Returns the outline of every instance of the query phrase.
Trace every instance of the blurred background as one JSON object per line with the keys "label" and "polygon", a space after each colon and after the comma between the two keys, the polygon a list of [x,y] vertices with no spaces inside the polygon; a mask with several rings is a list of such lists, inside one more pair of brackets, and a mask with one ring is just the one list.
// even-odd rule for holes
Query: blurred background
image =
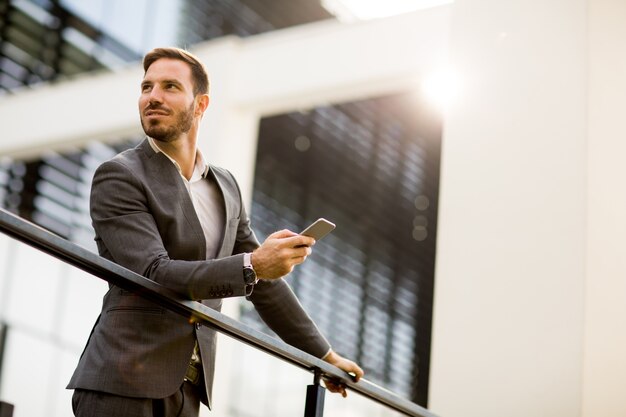
{"label": "blurred background", "polygon": [[[625,261],[622,239],[626,231],[626,199],[620,191],[626,172],[620,158],[626,150],[626,3],[622,0],[416,0],[393,1],[305,0],[0,0],[0,206],[90,250],[96,251],[87,205],[91,178],[98,164],[144,139],[136,108],[144,53],[157,46],[181,46],[197,54],[207,66],[211,80],[211,104],[202,124],[199,146],[210,163],[227,168],[238,178],[259,240],[278,229],[300,230],[320,216],[334,221],[338,228],[316,245],[314,254],[287,279],[302,302],[337,351],[361,363],[368,379],[443,416],[624,416],[626,409],[620,378],[626,371],[620,356],[626,347]],[[15,404],[15,416],[71,416],[70,391],[64,390],[98,313],[106,284],[0,234],[0,400]],[[311,375],[221,336],[215,394],[213,416],[300,416]],[[345,400],[327,396],[326,416],[390,416],[395,414],[354,394]],[[224,312],[259,330],[269,332],[246,300],[228,300]]]}

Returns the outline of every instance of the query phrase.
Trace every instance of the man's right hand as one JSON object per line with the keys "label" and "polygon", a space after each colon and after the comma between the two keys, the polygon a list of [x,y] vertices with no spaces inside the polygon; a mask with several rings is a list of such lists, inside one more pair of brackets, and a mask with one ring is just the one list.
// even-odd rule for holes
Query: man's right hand
{"label": "man's right hand", "polygon": [[263,279],[278,279],[286,275],[292,271],[295,266],[304,262],[307,256],[311,254],[311,248],[315,243],[315,239],[310,237],[301,235],[285,229],[274,233],[268,236],[266,240],[252,253],[251,262],[258,278]]}

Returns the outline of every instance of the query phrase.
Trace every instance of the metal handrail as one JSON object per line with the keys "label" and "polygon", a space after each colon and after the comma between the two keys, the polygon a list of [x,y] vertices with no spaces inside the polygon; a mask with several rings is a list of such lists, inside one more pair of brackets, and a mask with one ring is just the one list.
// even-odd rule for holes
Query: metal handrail
{"label": "metal handrail", "polygon": [[292,364],[313,372],[341,382],[349,389],[408,416],[423,417],[436,417],[436,415],[424,408],[363,378],[356,384],[349,374],[328,363],[248,326],[200,303],[186,299],[157,283],[112,262],[82,247],[56,235],[5,210],[0,208],[0,231],[24,243],[121,288],[138,293],[142,296],[195,321],[210,326],[227,335]]}

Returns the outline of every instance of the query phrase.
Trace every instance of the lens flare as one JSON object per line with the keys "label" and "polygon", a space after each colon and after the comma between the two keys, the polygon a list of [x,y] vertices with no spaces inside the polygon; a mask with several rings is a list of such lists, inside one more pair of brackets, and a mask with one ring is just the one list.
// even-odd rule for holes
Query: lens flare
{"label": "lens flare", "polygon": [[433,72],[424,78],[421,84],[421,88],[426,98],[437,107],[443,110],[449,108],[455,101],[460,93],[461,85],[458,74],[454,70],[447,68]]}

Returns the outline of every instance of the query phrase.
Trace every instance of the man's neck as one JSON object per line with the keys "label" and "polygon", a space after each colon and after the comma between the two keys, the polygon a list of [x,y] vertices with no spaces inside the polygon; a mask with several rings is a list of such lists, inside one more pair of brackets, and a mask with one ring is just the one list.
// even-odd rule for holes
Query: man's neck
{"label": "man's neck", "polygon": [[189,180],[192,176],[194,171],[196,159],[196,142],[195,138],[193,138],[186,136],[170,142],[154,141],[161,151],[165,153],[171,158],[177,162],[181,170],[182,175]]}

